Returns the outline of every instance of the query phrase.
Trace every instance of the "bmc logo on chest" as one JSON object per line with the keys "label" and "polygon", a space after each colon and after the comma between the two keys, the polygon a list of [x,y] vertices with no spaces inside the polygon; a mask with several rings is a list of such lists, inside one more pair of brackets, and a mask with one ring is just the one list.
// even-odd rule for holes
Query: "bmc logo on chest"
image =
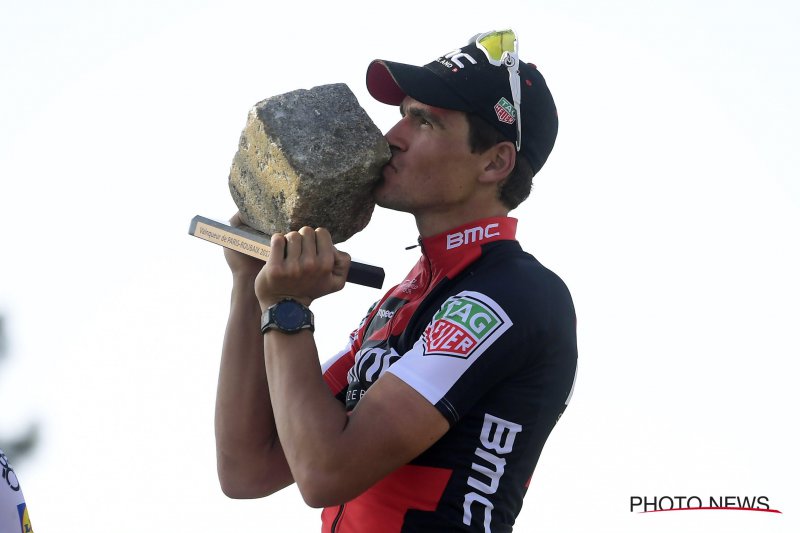
{"label": "bmc logo on chest", "polygon": [[492,223],[485,226],[479,226],[467,229],[462,232],[456,232],[447,235],[446,242],[446,247],[448,250],[456,248],[463,245],[481,241],[488,238],[496,237],[500,235],[498,223]]}

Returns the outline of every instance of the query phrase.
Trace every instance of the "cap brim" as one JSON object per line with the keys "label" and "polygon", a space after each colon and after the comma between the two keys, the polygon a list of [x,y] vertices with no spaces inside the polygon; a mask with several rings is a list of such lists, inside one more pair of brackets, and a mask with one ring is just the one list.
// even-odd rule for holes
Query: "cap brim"
{"label": "cap brim", "polygon": [[470,107],[443,79],[427,68],[382,60],[375,60],[368,66],[366,84],[369,92],[376,100],[389,105],[400,105],[405,97],[409,96],[422,103],[436,107],[465,111],[469,111]]}

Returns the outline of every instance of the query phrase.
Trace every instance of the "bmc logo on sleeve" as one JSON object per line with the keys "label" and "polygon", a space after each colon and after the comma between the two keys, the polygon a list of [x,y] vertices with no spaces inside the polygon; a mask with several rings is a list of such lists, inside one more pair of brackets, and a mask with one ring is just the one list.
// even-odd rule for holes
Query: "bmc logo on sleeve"
{"label": "bmc logo on sleeve", "polygon": [[423,345],[424,355],[443,355],[466,359],[474,353],[483,351],[505,332],[512,324],[509,318],[499,305],[487,296],[477,292],[465,291],[448,299],[434,316],[423,335]]}

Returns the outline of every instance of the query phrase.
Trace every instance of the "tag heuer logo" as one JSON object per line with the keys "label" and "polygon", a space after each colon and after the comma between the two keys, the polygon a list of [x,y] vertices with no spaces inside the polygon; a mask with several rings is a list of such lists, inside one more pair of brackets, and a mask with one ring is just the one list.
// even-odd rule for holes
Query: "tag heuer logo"
{"label": "tag heuer logo", "polygon": [[424,333],[424,341],[423,346],[425,355],[443,355],[463,358],[467,358],[484,344],[491,344],[497,336],[496,332],[501,333],[511,325],[506,315],[498,306],[495,310],[496,303],[478,293],[464,293],[448,299],[434,316]]}
{"label": "tag heuer logo", "polygon": [[497,116],[499,120],[505,123],[510,124],[514,124],[516,117],[516,111],[513,104],[509,103],[503,96],[495,105],[494,108]]}

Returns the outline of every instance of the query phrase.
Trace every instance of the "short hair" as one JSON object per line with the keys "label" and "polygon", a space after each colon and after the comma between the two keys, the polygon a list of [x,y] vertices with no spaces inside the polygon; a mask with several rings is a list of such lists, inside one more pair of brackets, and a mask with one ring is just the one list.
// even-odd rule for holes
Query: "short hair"
{"label": "short hair", "polygon": [[[516,164],[499,188],[498,195],[502,203],[511,210],[515,208],[530,195],[532,187],[532,180],[535,173],[527,160],[521,153],[517,151]],[[469,142],[471,153],[482,153],[500,142],[510,141],[482,118],[475,114],[470,112],[466,113],[469,129]]]}

